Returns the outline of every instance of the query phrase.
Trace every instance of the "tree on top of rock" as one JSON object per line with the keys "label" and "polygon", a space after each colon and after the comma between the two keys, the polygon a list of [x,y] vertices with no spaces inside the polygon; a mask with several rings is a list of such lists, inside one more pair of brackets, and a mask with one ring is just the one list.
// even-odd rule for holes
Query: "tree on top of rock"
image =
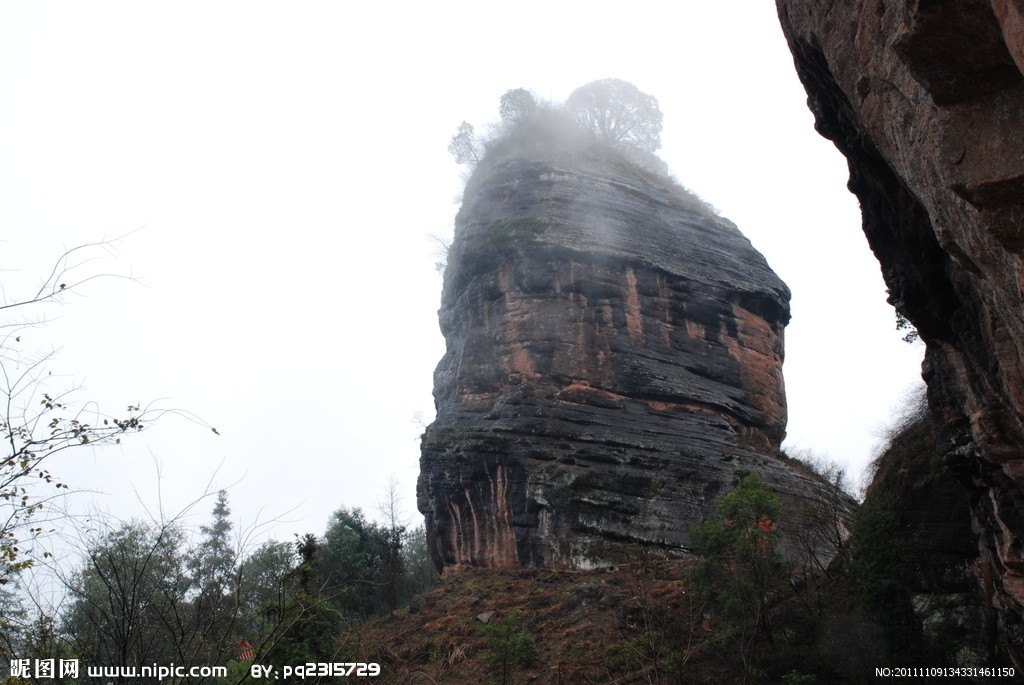
{"label": "tree on top of rock", "polygon": [[660,136],[663,118],[656,98],[639,90],[631,83],[618,79],[602,79],[577,88],[562,107],[539,103],[531,92],[524,88],[510,89],[503,94],[499,102],[500,125],[491,125],[488,136],[478,137],[471,123],[463,121],[447,148],[458,163],[474,166],[501,142],[524,130],[534,134],[540,131],[552,138],[561,138],[567,141],[576,139],[575,131],[584,130],[605,145],[619,151],[629,162],[648,171],[664,176],[668,173],[667,165],[655,153],[661,146]]}
{"label": "tree on top of rock", "polygon": [[602,79],[582,86],[574,91],[566,102],[566,107],[579,123],[606,142],[631,148],[648,153],[653,153],[661,147],[660,137],[663,116],[655,97],[642,92],[631,83],[618,79]]}
{"label": "tree on top of rock", "polygon": [[499,113],[503,121],[510,122],[520,121],[531,116],[537,110],[537,103],[531,92],[523,88],[510,89],[500,98]]}
{"label": "tree on top of rock", "polygon": [[467,164],[476,165],[480,160],[480,145],[475,135],[474,128],[470,123],[463,121],[460,125],[456,133],[452,138],[447,150],[452,154],[458,164]]}

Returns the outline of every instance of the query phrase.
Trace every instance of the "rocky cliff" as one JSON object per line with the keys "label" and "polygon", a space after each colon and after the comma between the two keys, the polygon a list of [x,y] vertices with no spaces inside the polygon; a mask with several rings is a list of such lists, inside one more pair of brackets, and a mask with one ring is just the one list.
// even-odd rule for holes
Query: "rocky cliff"
{"label": "rocky cliff", "polygon": [[836,0],[778,0],[779,16],[821,133],[834,141],[850,162],[850,188],[861,200],[864,230],[880,262],[895,306],[914,323],[928,347],[924,367],[931,409],[938,425],[944,464],[971,488],[972,518],[979,537],[979,557],[973,568],[981,585],[999,612],[1003,638],[1018,667],[1024,667],[1024,360],[1024,260],[1024,0]]}
{"label": "rocky cliff", "polygon": [[489,151],[467,184],[446,271],[439,319],[448,348],[435,373],[436,419],[423,436],[418,498],[435,559],[442,567],[585,567],[622,559],[636,543],[679,553],[686,545],[688,528],[710,513],[713,501],[753,470],[781,494],[793,514],[824,498],[821,484],[788,468],[775,454],[785,433],[786,407],[782,375],[783,329],[789,318],[789,291],[740,231],[681,188],[640,170],[614,152],[535,122],[521,125]]}

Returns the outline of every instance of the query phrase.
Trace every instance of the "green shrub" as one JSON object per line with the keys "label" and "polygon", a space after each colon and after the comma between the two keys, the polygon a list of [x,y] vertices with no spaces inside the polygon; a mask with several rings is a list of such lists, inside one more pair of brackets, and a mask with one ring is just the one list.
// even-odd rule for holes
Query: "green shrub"
{"label": "green shrub", "polygon": [[537,657],[538,651],[533,636],[523,624],[518,614],[513,614],[504,620],[481,626],[480,633],[488,638],[487,646],[490,651],[486,658],[495,672],[498,681],[502,685],[508,685],[512,666],[519,664],[529,664]]}
{"label": "green shrub", "polygon": [[770,642],[772,638],[772,618],[769,613],[769,604],[785,585],[788,575],[777,545],[778,535],[775,526],[780,507],[777,496],[769,490],[756,474],[749,474],[736,489],[716,501],[717,519],[706,521],[690,529],[692,550],[703,558],[692,570],[689,580],[695,592],[706,607],[713,622],[723,628],[725,637],[733,643],[745,669],[751,669],[755,638],[762,636]]}

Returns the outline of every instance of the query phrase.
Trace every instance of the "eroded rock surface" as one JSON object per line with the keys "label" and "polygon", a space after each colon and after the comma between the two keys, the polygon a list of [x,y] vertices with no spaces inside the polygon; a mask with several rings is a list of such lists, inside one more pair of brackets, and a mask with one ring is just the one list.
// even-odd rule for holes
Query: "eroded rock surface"
{"label": "eroded rock surface", "polygon": [[1024,393],[1024,260],[1024,0],[840,0],[777,0],[779,15],[820,131],[849,158],[851,189],[861,200],[865,232],[880,262],[894,303],[916,326],[927,346],[925,369],[931,407],[939,427],[945,464],[971,487],[973,524],[981,539],[975,573],[999,614],[1003,638],[1018,667],[1024,667]]}
{"label": "eroded rock surface", "polygon": [[628,557],[636,543],[681,553],[689,527],[710,513],[714,499],[733,488],[747,472],[756,471],[797,510],[822,494],[821,486],[773,456],[785,434],[786,408],[782,375],[783,329],[789,318],[789,291],[732,223],[718,217],[682,189],[644,173],[604,150],[564,149],[542,138],[508,141],[484,159],[467,186],[446,271],[440,319],[448,350],[435,371],[436,420],[424,434],[418,495],[435,561],[446,567],[588,567]]}

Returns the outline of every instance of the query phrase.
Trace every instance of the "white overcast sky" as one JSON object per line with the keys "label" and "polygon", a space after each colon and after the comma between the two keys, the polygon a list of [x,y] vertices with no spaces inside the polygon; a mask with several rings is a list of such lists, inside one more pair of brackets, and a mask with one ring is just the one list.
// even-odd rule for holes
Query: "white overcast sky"
{"label": "white overcast sky", "polygon": [[161,503],[171,513],[209,488],[227,487],[239,527],[284,516],[270,532],[281,540],[306,531],[321,533],[329,513],[342,505],[373,511],[391,475],[397,478],[409,514],[414,514],[420,423],[433,417],[432,372],[444,349],[436,321],[440,287],[430,235],[450,235],[463,173],[445,149],[462,119],[482,127],[497,118],[498,97],[509,88],[527,87],[543,99],[562,101],[578,86],[606,76],[627,79],[658,98],[664,113],[663,156],[676,176],[739,226],[794,292],[785,367],[790,413],[788,448],[813,450],[860,472],[872,456],[880,429],[909,386],[919,381],[922,348],[901,342],[875,260],[868,250],[842,155],[816,134],[771,2],[516,2],[130,2],[6,2],[0,6],[0,262],[6,298],[25,292],[64,248],[132,233],[89,269],[138,277],[94,282],[58,312],[59,320],[24,335],[25,349],[61,348],[51,367],[61,382],[84,384],[78,396],[116,414],[126,404],[151,402],[195,412],[222,435],[172,416],[116,449],[77,452],[49,464],[66,482],[92,492],[75,501],[128,517]]}

